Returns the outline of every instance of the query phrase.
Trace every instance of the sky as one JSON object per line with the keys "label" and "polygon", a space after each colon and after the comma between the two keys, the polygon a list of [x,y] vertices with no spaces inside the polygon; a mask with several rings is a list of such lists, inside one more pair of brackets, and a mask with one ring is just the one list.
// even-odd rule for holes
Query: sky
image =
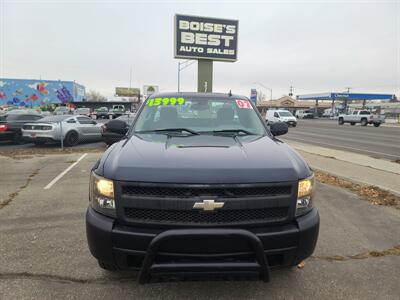
{"label": "sky", "polygon": [[[130,68],[132,72],[131,86],[141,88],[145,85],[158,85],[161,91],[177,91],[178,60],[173,57],[173,21],[175,13],[214,17],[239,20],[238,62],[214,62],[214,92],[231,92],[250,96],[250,88],[257,88],[269,96],[271,92],[262,86],[272,89],[273,99],[289,93],[289,87],[294,86],[294,95],[333,91],[341,92],[351,87],[351,92],[395,93],[400,97],[400,0],[392,1],[192,1],[117,1],[65,0],[18,1],[0,0],[0,78],[13,78],[63,80],[73,80],[84,85],[87,90],[95,90],[107,96],[113,96],[116,86],[130,86]],[[193,64],[181,72],[181,91],[195,91],[197,87],[197,64]]]}

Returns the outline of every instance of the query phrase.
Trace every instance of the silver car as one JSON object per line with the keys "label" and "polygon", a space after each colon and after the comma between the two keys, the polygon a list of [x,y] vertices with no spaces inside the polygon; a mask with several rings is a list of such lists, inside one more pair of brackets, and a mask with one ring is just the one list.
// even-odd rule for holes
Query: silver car
{"label": "silver car", "polygon": [[68,146],[72,146],[76,145],[80,142],[84,142],[101,141],[101,125],[89,117],[80,115],[76,116],[66,115],[57,115],[55,116],[51,116],[45,117],[36,122],[23,124],[22,133],[24,140],[32,142],[36,144],[43,144],[47,142],[56,142],[61,141],[61,136],[63,136],[64,145]]}

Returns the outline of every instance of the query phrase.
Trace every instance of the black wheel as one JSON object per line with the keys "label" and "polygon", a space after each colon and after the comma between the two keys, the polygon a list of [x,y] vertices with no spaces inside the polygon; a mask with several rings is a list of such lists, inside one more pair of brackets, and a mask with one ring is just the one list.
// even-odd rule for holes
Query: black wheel
{"label": "black wheel", "polygon": [[103,261],[98,260],[98,263],[101,268],[108,271],[117,271],[121,269],[117,266],[118,265],[108,263]]}
{"label": "black wheel", "polygon": [[293,122],[292,127],[296,127],[298,125],[294,123]]}
{"label": "black wheel", "polygon": [[343,125],[344,123],[344,119],[343,118],[339,118],[338,123],[339,125]]}
{"label": "black wheel", "polygon": [[367,118],[366,120],[365,118],[361,120],[361,126],[367,126],[368,122],[367,123]]}
{"label": "black wheel", "polygon": [[353,126],[355,125],[355,122],[353,122],[349,123]]}
{"label": "black wheel", "polygon": [[69,147],[77,145],[79,140],[79,136],[77,132],[75,131],[72,131],[68,132],[64,140],[64,145]]}
{"label": "black wheel", "polygon": [[376,127],[379,127],[380,125],[380,123],[374,123],[375,128]]}

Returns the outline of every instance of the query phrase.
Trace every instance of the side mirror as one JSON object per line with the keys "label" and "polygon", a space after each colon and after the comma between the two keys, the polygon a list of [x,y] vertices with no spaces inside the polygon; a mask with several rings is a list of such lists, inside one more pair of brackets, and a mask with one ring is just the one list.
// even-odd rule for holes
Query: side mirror
{"label": "side mirror", "polygon": [[271,124],[270,129],[272,135],[277,136],[286,134],[288,131],[288,125],[286,123],[282,122],[277,122],[279,123],[275,123]]}
{"label": "side mirror", "polygon": [[107,128],[108,131],[122,135],[125,135],[128,131],[129,127],[127,126],[126,122],[119,120],[113,119],[115,120],[111,120],[105,124]]}

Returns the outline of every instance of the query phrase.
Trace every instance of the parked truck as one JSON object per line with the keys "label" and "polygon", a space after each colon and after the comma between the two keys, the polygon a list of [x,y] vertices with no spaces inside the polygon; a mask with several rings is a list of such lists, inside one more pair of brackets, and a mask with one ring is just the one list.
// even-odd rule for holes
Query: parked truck
{"label": "parked truck", "polygon": [[384,117],[367,110],[357,110],[355,111],[354,111],[350,114],[340,114],[338,120],[339,125],[343,125],[345,123],[349,123],[352,125],[356,125],[354,124],[359,123],[363,126],[367,126],[368,124],[372,124],[376,127],[379,127],[381,123],[384,123]]}

